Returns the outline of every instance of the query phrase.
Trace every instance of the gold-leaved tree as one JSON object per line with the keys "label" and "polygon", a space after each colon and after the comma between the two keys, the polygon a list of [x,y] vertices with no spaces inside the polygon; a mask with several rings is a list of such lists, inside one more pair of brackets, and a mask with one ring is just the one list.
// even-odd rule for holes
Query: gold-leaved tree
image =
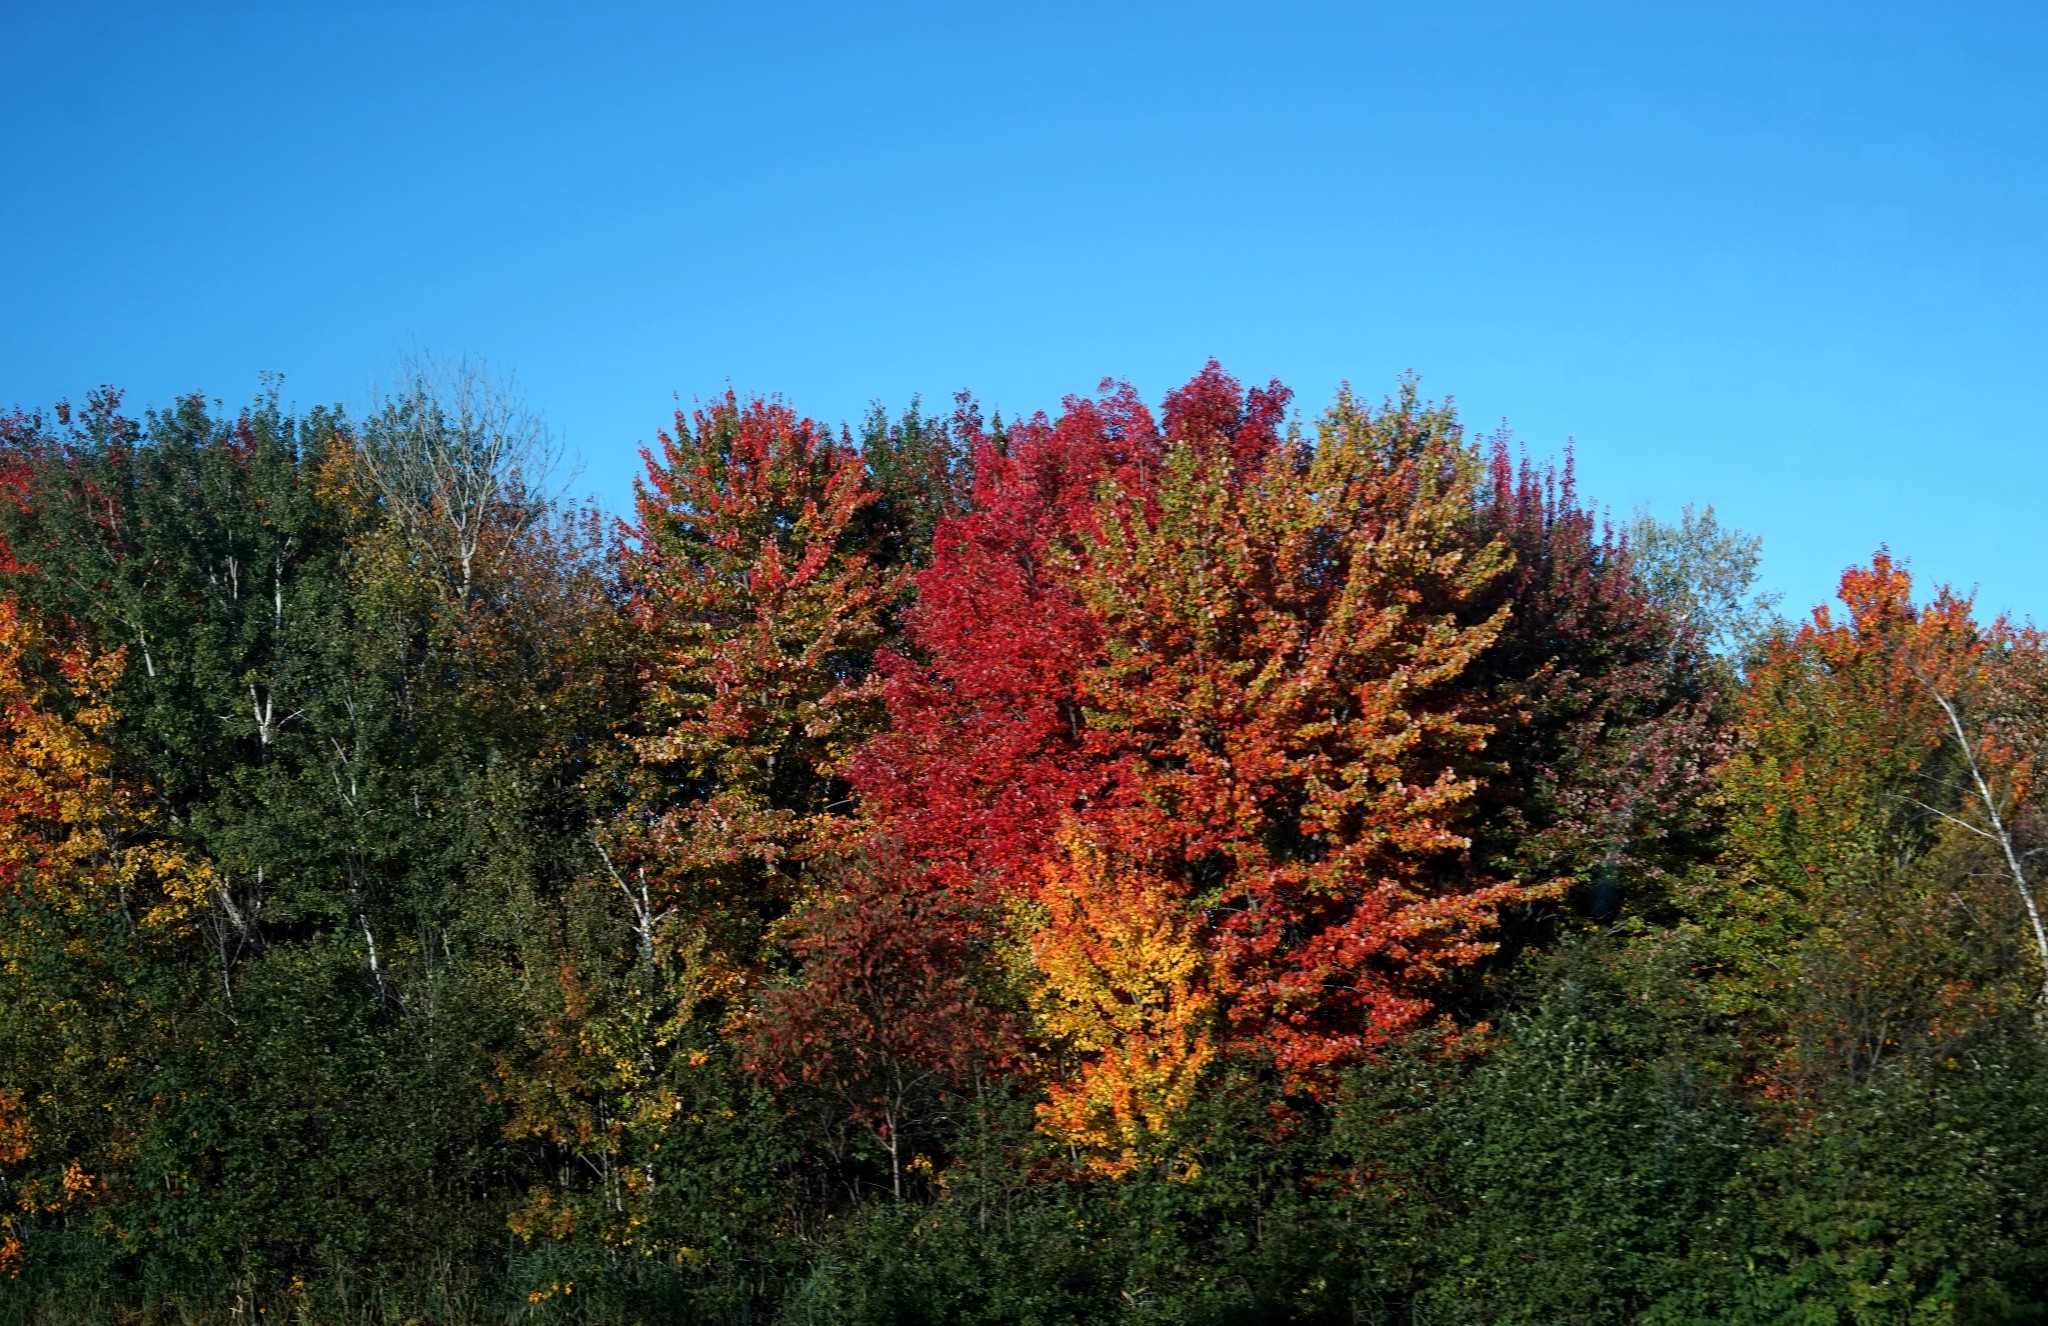
{"label": "gold-leaved tree", "polygon": [[5,1059],[0,1061],[0,1193],[8,1208],[0,1226],[0,1267],[19,1271],[25,1228],[40,1219],[67,1218],[121,1185],[139,1128],[134,1111],[150,1107],[139,1077],[149,1046],[167,1027],[174,1013],[144,980],[150,951],[180,942],[206,897],[211,876],[205,864],[161,836],[146,790],[117,777],[106,735],[118,716],[106,698],[124,663],[120,653],[95,654],[7,599],[0,601],[0,1015]]}

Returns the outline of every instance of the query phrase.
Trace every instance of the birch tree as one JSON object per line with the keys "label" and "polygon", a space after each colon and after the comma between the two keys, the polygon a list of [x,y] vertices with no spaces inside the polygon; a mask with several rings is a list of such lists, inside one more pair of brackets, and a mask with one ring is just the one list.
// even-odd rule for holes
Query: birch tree
{"label": "birch tree", "polygon": [[501,553],[544,515],[548,504],[536,494],[561,457],[558,442],[541,416],[526,406],[512,377],[495,378],[482,360],[443,361],[421,355],[402,363],[398,386],[381,400],[362,428],[359,452],[363,477],[418,556],[429,564],[455,604],[468,609],[479,579],[479,563]]}

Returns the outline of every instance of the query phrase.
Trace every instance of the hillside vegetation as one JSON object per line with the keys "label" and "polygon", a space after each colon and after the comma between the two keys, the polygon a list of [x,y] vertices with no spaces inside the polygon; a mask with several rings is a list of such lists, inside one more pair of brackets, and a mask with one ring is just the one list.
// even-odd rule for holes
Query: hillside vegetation
{"label": "hillside vegetation", "polygon": [[187,400],[131,417],[115,395],[0,419],[0,1323],[2018,1323],[2048,1321],[2048,939],[2042,917],[2048,646],[1909,575],[1884,549],[1842,576],[1839,602],[1786,622],[1752,589],[1757,544],[1703,513],[1612,528],[1561,470],[1474,435],[1412,385],[1303,414],[1280,383],[1247,390],[1213,363],[1154,408],[1120,385],[1024,420],[910,411],[829,429],[773,399],[716,398],[658,437],[624,522],[551,494],[545,429],[481,373],[422,364],[363,417]]}

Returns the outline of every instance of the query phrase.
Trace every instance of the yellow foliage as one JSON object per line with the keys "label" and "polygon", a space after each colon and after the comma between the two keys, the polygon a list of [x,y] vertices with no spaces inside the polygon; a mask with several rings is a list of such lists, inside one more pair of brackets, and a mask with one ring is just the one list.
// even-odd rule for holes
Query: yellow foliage
{"label": "yellow foliage", "polygon": [[1040,1028],[1049,1038],[1082,1056],[1076,1074],[1053,1085],[1039,1111],[1041,1130],[1087,1154],[1089,1167],[1113,1176],[1160,1155],[1215,1051],[1212,1036],[1217,1004],[1209,986],[1209,959],[1197,941],[1193,920],[1165,882],[1152,878],[1072,829],[1061,835],[1061,851],[1048,866],[1028,947],[1037,978],[1031,997]]}
{"label": "yellow foliage", "polygon": [[[104,737],[118,716],[107,697],[122,670],[121,653],[96,654],[56,633],[12,599],[0,599],[0,891],[26,903],[0,932],[0,973],[12,973],[30,952],[58,950],[82,959],[94,950],[89,936],[109,919],[127,935],[157,940],[176,939],[206,901],[214,878],[207,864],[159,838],[147,790],[116,778],[113,752]],[[0,1176],[17,1212],[44,1215],[95,1199],[101,1180],[75,1155],[57,1172],[20,1175],[36,1159],[39,1141],[23,1091],[0,1087]],[[56,1018],[51,1040],[83,1055],[79,1026],[93,1016],[68,1002],[41,1011]],[[18,1275],[24,1250],[14,1210],[0,1216],[0,1274]],[[131,1065],[124,1046],[98,1060],[95,1071],[105,1075],[96,1089],[112,1099]],[[120,953],[98,989],[117,1000]],[[43,1149],[62,1154],[53,1136]]]}
{"label": "yellow foliage", "polygon": [[[101,738],[119,715],[106,699],[123,666],[121,652],[95,655],[81,646],[63,644],[12,599],[0,600],[0,887],[28,890],[61,914],[76,916],[90,910],[117,909],[138,929],[151,930],[181,924],[203,905],[213,877],[206,863],[151,834],[155,812],[140,789],[122,786],[112,774],[112,752]],[[66,689],[75,708],[68,717],[53,701]]]}
{"label": "yellow foliage", "polygon": [[0,1089],[0,1167],[17,1165],[30,1157],[34,1151],[35,1133],[18,1090]]}

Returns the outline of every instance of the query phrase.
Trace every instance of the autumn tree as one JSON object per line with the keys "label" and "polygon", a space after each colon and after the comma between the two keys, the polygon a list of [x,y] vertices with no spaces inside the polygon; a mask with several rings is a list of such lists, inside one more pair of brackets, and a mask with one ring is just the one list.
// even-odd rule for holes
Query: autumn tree
{"label": "autumn tree", "polygon": [[[1704,800],[1714,771],[1730,748],[1730,675],[1713,656],[1699,616],[1669,585],[1653,594],[1637,550],[1579,498],[1569,453],[1560,466],[1539,466],[1514,454],[1504,433],[1491,440],[1475,521],[1480,534],[1498,541],[1512,562],[1479,598],[1483,609],[1508,613],[1497,640],[1478,658],[1466,681],[1499,715],[1481,758],[1472,825],[1474,864],[1500,877],[1568,881],[1563,918],[1556,903],[1515,908],[1503,936],[1511,951],[1552,940],[1561,921],[1671,923],[1680,912],[1685,875],[1712,843],[1716,827]],[[1455,434],[1458,422],[1446,412],[1435,425]]]}
{"label": "autumn tree", "polygon": [[[1928,1049],[1965,1031],[2004,999],[2021,955],[2036,946],[1995,827],[2025,815],[2030,780],[2020,746],[2002,738],[1987,705],[2009,633],[1974,621],[1969,601],[1943,589],[1919,606],[1906,570],[1884,552],[1841,577],[1842,616],[1826,606],[1755,664],[1743,698],[1743,744],[1722,781],[1730,806],[1730,879],[1714,926],[1730,973],[1724,989],[1761,1041],[1783,1034],[1788,1071],[1865,1076],[1898,1055]],[[1987,929],[1983,922],[1994,915],[2012,919]]]}
{"label": "autumn tree", "polygon": [[938,526],[931,566],[916,575],[916,600],[906,615],[907,649],[883,653],[878,666],[888,713],[887,727],[855,751],[845,767],[866,814],[902,852],[993,917],[1002,898],[1030,888],[1065,816],[1104,785],[1099,762],[1087,748],[1087,726],[1077,692],[1080,670],[1100,650],[1100,631],[1058,561],[1092,520],[1098,485],[1119,474],[1140,485],[1163,457],[1163,441],[1151,414],[1131,389],[1105,387],[1101,400],[1070,398],[1056,421],[1039,415],[1013,424],[1004,437],[973,437],[974,487],[967,512]]}
{"label": "autumn tree", "polygon": [[1110,488],[1075,570],[1082,598],[1103,630],[1104,651],[1080,677],[1080,702],[1114,777],[1101,818],[1142,862],[1180,881],[1187,905],[1202,909],[1234,1032],[1298,1076],[1354,1060],[1380,1038],[1400,1034],[1428,1014],[1431,984],[1489,949],[1482,935],[1496,908],[1526,886],[1467,874],[1456,863],[1470,841],[1459,824],[1476,785],[1467,765],[1492,731],[1484,697],[1459,686],[1463,675],[1498,636],[1511,610],[1477,613],[1473,600],[1509,565],[1499,545],[1470,537],[1478,464],[1452,433],[1419,419],[1413,401],[1374,412],[1345,394],[1318,423],[1316,439],[1252,445],[1239,433],[1188,428],[1147,494]]}
{"label": "autumn tree", "polygon": [[210,868],[159,832],[160,815],[147,790],[120,780],[106,735],[119,717],[108,696],[124,665],[121,653],[99,654],[9,598],[0,599],[0,1009],[0,1188],[9,1209],[0,1230],[0,1269],[18,1274],[25,1251],[21,1232],[52,1221],[73,1222],[97,1201],[121,1199],[137,1181],[138,1147],[153,1125],[151,1059],[164,1051],[192,993],[188,982],[149,979],[190,933],[213,888]]}
{"label": "autumn tree", "polygon": [[[592,782],[618,798],[612,815],[592,826],[581,902],[617,917],[609,934],[564,932],[560,1007],[545,1023],[533,1055],[504,1072],[516,1135],[542,1138],[596,1174],[593,1191],[545,1186],[519,1219],[529,1233],[580,1220],[635,1248],[669,1250],[742,1233],[704,1234],[713,1207],[691,1208],[687,1118],[733,1117],[766,1081],[832,1082],[855,1117],[874,1125],[900,1176],[902,1117],[922,1087],[903,1078],[902,1026],[937,1012],[883,1013],[873,1000],[921,1000],[914,974],[939,960],[919,946],[946,939],[922,913],[906,915],[870,890],[858,907],[813,878],[846,843],[852,804],[837,765],[879,715],[864,686],[873,652],[889,629],[933,517],[952,493],[950,427],[918,414],[871,417],[859,445],[776,402],[728,396],[677,420],[650,453],[618,559],[618,586],[638,680],[632,708],[615,716],[619,753]],[[807,974],[793,986],[778,975],[793,962]]]}
{"label": "autumn tree", "polygon": [[1425,413],[1411,396],[1379,413],[1343,396],[1309,441],[1280,434],[1284,389],[1243,392],[1214,366],[1170,399],[1163,428],[1126,388],[1012,430],[1007,454],[981,453],[973,513],[940,530],[936,564],[921,576],[910,641],[931,661],[888,663],[892,731],[864,748],[853,769],[866,804],[884,827],[969,894],[1033,898],[1060,824],[1088,825],[1171,887],[1217,962],[1218,993],[1235,1036],[1302,1076],[1345,1061],[1428,1015],[1431,983],[1489,950],[1481,933],[1497,907],[1528,886],[1480,877],[1460,866],[1472,763],[1492,729],[1493,698],[1459,683],[1512,614],[1477,602],[1510,561],[1476,526],[1483,467],[1443,414]]}
{"label": "autumn tree", "polygon": [[1037,1032],[1056,1050],[1077,1060],[1070,1073],[1054,1075],[1038,1114],[1047,1133],[1082,1153],[1089,1168],[1115,1177],[1151,1160],[1175,1164],[1174,1134],[1216,1052],[1220,1029],[1211,957],[1200,942],[1198,916],[1171,881],[1149,875],[1122,854],[1069,829],[1032,904],[1015,910]]}
{"label": "autumn tree", "polygon": [[784,1088],[801,1086],[827,1093],[872,1134],[887,1158],[889,1187],[896,1200],[904,1198],[905,1166],[915,1160],[919,1136],[934,1148],[948,1106],[971,1094],[980,1077],[1008,1068],[1004,1048],[1015,1041],[1009,1012],[988,997],[987,949],[976,942],[980,927],[962,913],[962,899],[919,878],[912,866],[883,857],[841,865],[787,927],[786,945],[800,967],[793,980],[763,993],[745,1054],[749,1069]]}
{"label": "autumn tree", "polygon": [[741,402],[729,395],[663,434],[638,491],[624,567],[631,621],[643,633],[646,680],[634,749],[639,769],[631,854],[652,875],[660,897],[685,906],[680,923],[707,935],[707,958],[743,984],[757,961],[762,929],[796,901],[803,864],[815,839],[849,808],[833,770],[862,731],[860,683],[897,588],[857,542],[859,518],[873,499],[859,451],[777,402]]}

